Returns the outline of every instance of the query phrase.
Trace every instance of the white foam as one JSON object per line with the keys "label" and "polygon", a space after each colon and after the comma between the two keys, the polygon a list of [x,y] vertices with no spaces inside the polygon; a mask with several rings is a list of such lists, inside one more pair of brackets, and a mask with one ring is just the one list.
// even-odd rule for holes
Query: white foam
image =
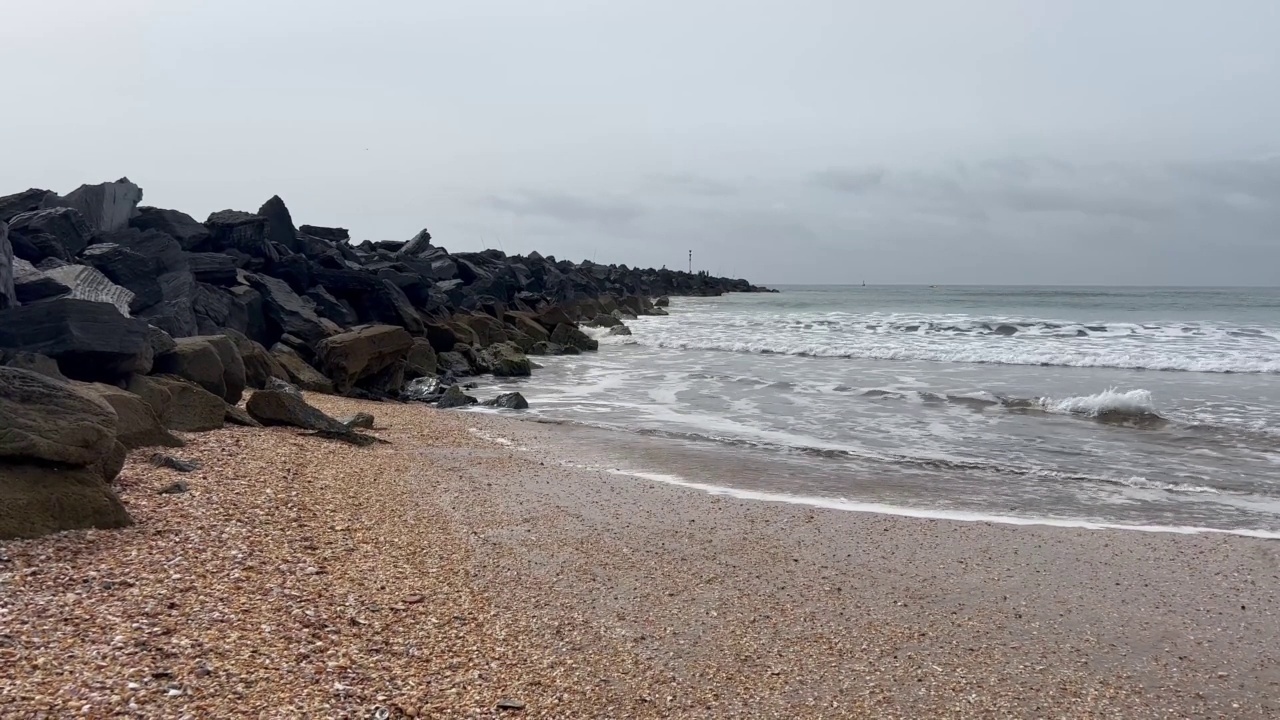
{"label": "white foam", "polygon": [[1158,415],[1151,392],[1144,389],[1137,389],[1122,392],[1113,388],[1092,395],[1071,397],[1058,400],[1050,398],[1041,398],[1038,402],[1046,411],[1058,413],[1082,415],[1096,417],[1107,414],[1117,414],[1137,416]]}
{"label": "white foam", "polygon": [[1190,526],[1131,525],[1080,520],[1010,516],[958,511],[915,508],[842,499],[747,490],[688,481],[676,475],[613,469],[608,472],[701,491],[708,494],[733,497],[739,499],[801,505],[846,511],[928,519],[968,522],[983,522],[1023,526],[1043,526],[1099,530],[1114,530],[1182,534],[1226,534],[1265,539],[1280,539],[1280,532],[1254,529],[1225,529]]}

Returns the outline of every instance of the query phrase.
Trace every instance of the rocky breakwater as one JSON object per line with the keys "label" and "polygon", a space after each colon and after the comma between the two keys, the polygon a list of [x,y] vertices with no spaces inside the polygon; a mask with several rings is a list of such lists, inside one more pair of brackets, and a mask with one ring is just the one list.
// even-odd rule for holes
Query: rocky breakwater
{"label": "rocky breakwater", "polygon": [[[476,403],[459,387],[459,378],[482,374],[525,377],[534,370],[529,355],[572,354],[598,349],[580,323],[626,332],[625,319],[664,313],[665,297],[763,291],[744,280],[562,260],[540,255],[508,256],[500,252],[449,253],[425,229],[405,241],[352,241],[347,229],[297,224],[281,198],[273,196],[255,211],[218,210],[202,222],[180,211],[143,206],[143,190],[127,179],[79,187],[66,195],[35,188],[0,198],[0,432],[0,538],[30,536],[67,529],[121,527],[130,519],[110,488],[127,452],[144,447],[181,447],[181,434],[219,429],[225,424],[295,426],[320,437],[367,445],[377,440],[310,408],[300,390],[370,399],[426,401],[450,408]],[[514,410],[525,406],[523,398],[504,396],[491,404]]]}

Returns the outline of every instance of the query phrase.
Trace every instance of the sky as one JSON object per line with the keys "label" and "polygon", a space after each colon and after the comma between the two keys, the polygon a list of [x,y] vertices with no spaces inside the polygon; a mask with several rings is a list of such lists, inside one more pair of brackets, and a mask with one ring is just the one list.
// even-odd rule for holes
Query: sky
{"label": "sky", "polygon": [[43,0],[4,7],[0,43],[6,102],[0,117],[0,195],[38,186],[65,193],[77,186],[127,176],[144,188],[144,204],[181,209],[202,220],[215,209],[254,210],[273,194],[283,197],[297,223],[348,227],[355,239],[408,239],[425,226],[451,252],[495,248],[638,266],[694,267],[766,283],[1280,285],[1280,3],[1270,0],[1017,0],[872,2],[859,0],[380,0],[217,0]]}

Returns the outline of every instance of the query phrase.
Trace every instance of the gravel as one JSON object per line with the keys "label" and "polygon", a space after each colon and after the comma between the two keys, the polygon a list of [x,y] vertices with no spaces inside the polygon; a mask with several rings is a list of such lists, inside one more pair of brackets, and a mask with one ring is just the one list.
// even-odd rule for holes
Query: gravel
{"label": "gravel", "polygon": [[0,717],[675,718],[726,717],[1274,717],[1277,712],[1277,555],[1274,542],[922,521],[736,500],[583,468],[582,437],[565,428],[408,405],[308,396],[331,416],[369,411],[385,444],[357,447],[285,429],[232,428],[190,436],[182,454],[202,467],[183,476],[188,492],[162,496],[173,472],[151,466],[146,451],[133,452],[117,485],[138,526],[0,544]]}

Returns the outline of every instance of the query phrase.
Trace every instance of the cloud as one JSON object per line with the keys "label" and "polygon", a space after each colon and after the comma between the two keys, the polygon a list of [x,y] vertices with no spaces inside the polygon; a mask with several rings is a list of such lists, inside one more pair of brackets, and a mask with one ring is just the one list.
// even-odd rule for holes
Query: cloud
{"label": "cloud", "polygon": [[739,188],[727,182],[704,176],[691,173],[670,173],[651,176],[649,185],[659,189],[666,189],[684,193],[713,197],[735,195],[739,193]]}
{"label": "cloud", "polygon": [[815,185],[833,191],[847,193],[863,193],[874,189],[880,186],[884,180],[886,172],[879,168],[864,169],[860,170],[833,168],[813,173],[810,177],[810,181]]}
{"label": "cloud", "polygon": [[484,198],[481,204],[519,216],[541,216],[567,223],[591,223],[603,225],[618,225],[630,223],[645,213],[645,207],[628,199],[607,197],[593,198],[565,193],[528,191],[511,195],[491,195]]}

